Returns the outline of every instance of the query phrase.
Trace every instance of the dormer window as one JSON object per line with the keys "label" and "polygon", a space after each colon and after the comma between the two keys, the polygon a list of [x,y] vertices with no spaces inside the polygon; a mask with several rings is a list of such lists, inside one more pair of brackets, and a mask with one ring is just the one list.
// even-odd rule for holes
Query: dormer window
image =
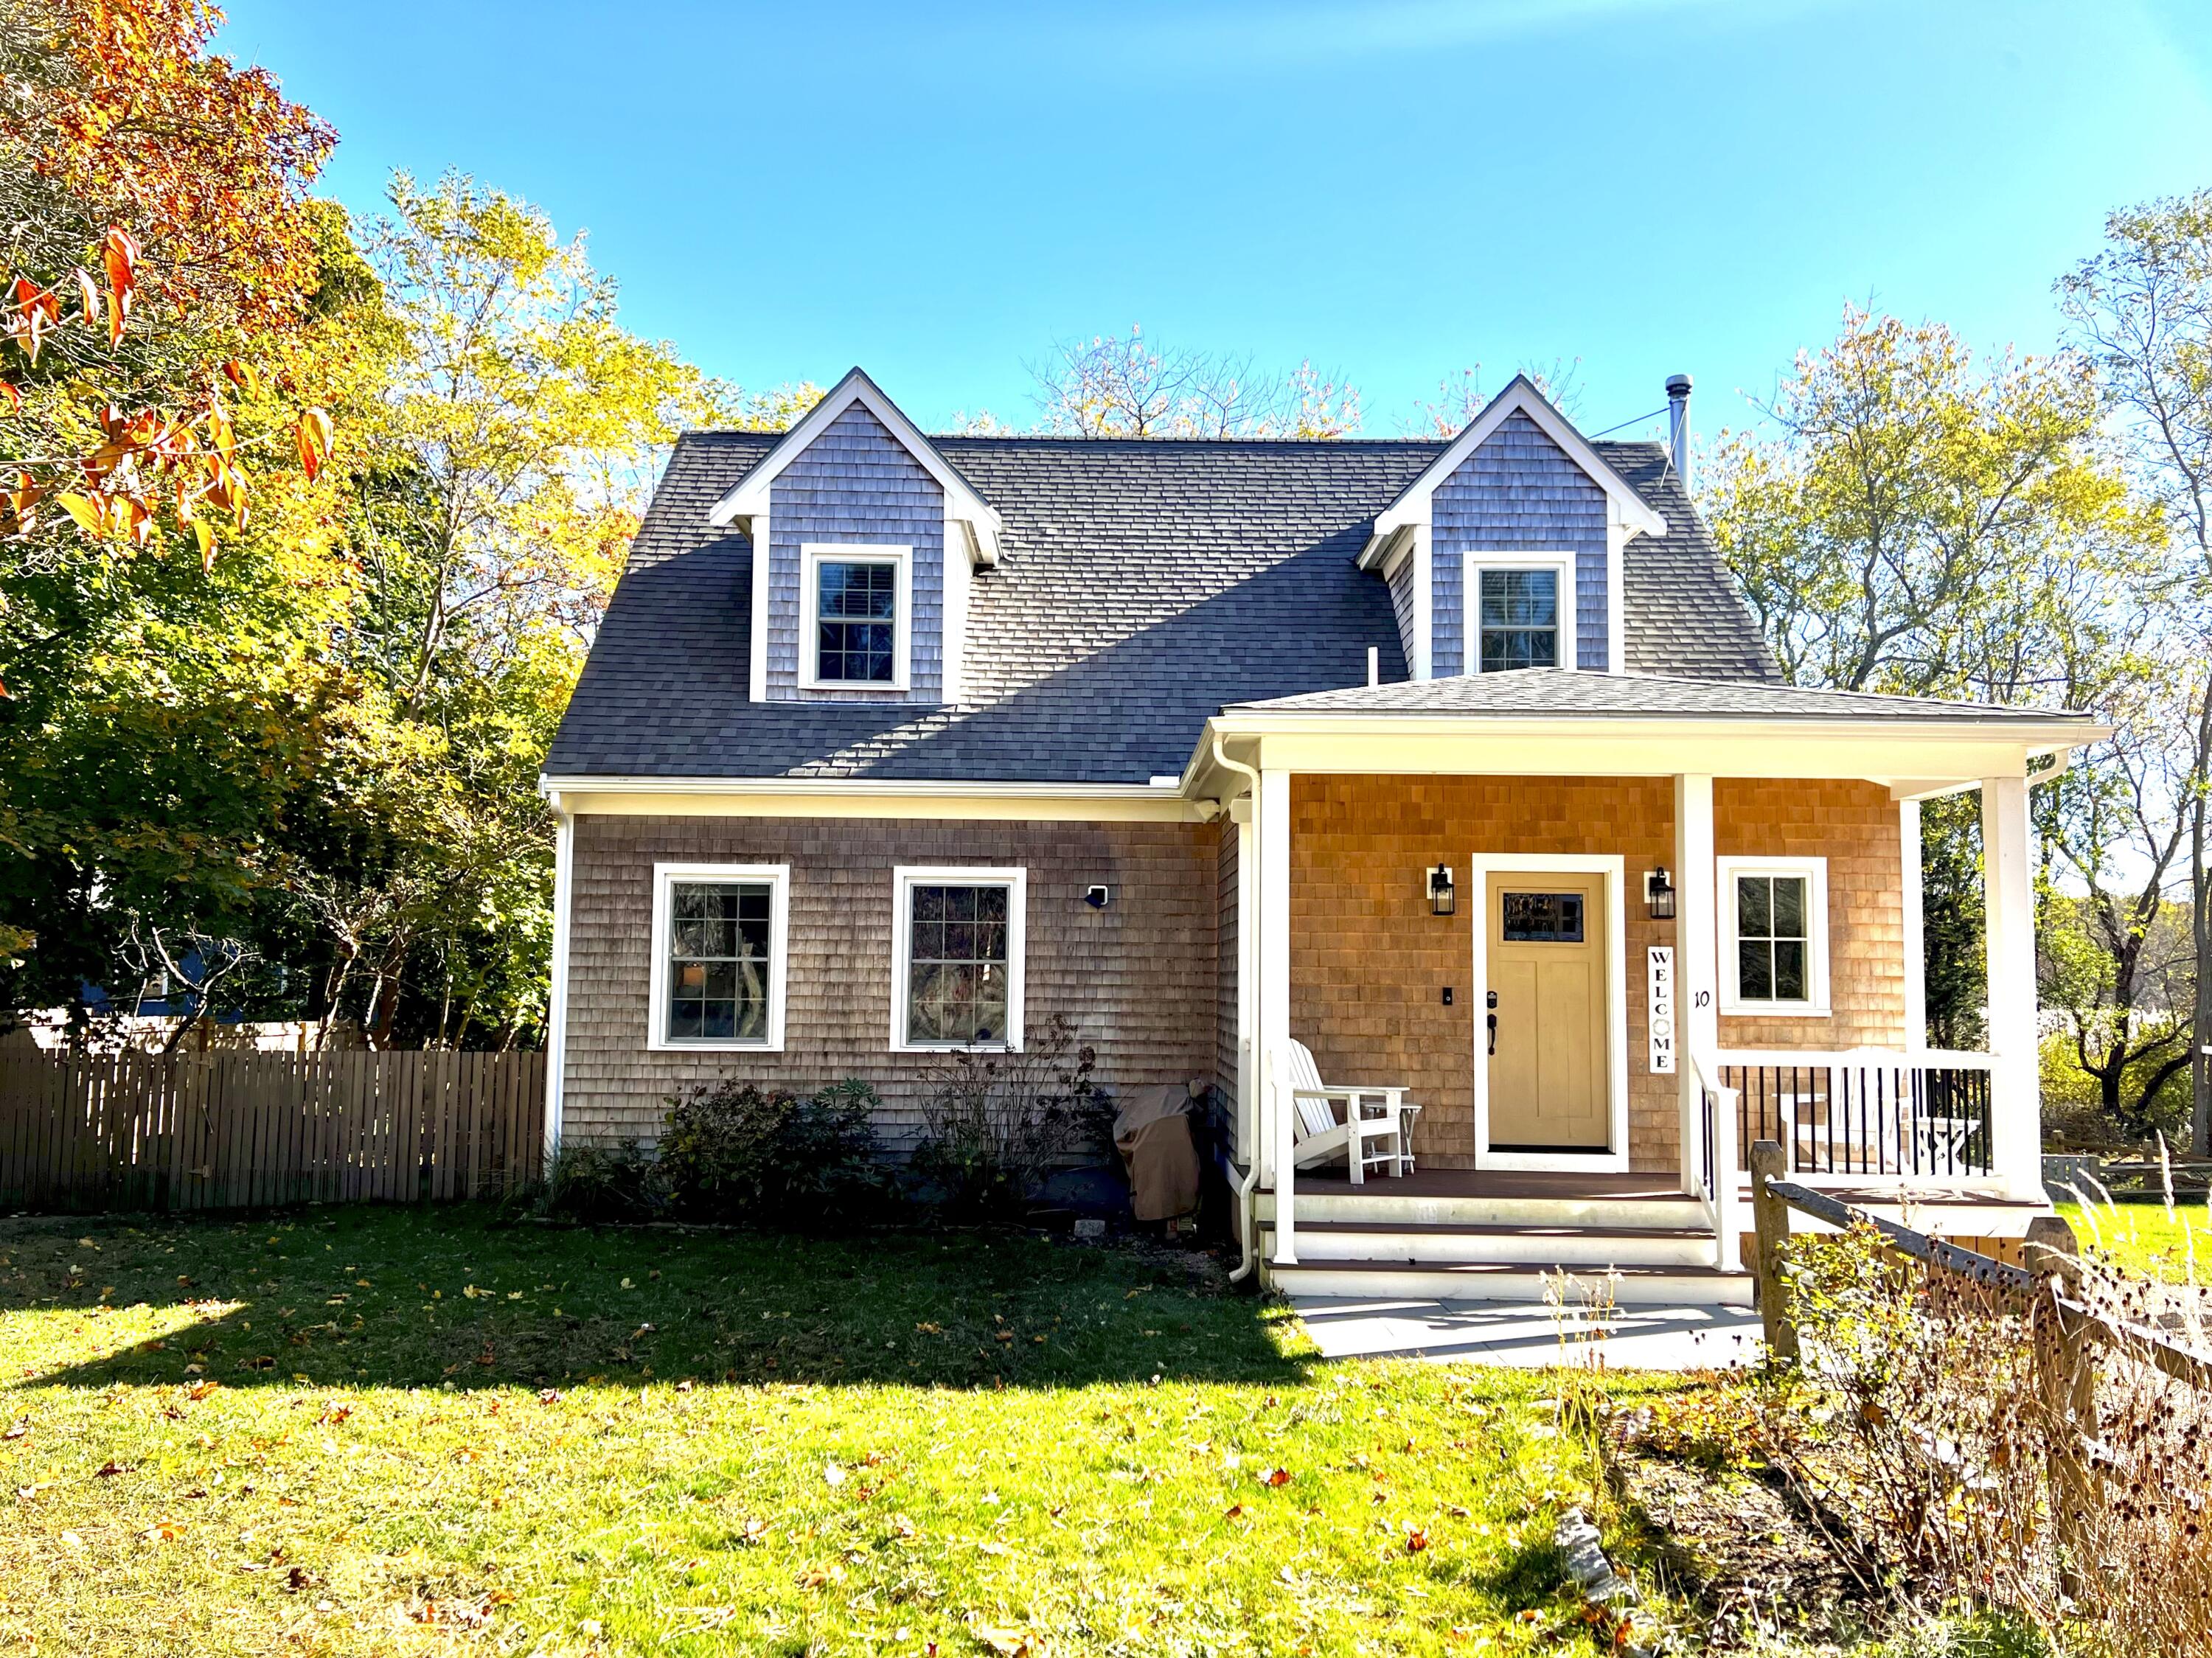
{"label": "dormer window", "polygon": [[1562,665],[1561,598],[1567,568],[1563,562],[1476,567],[1480,671],[1487,672],[1530,668],[1554,668]]}
{"label": "dormer window", "polygon": [[809,689],[902,691],[908,689],[911,597],[911,548],[810,544],[805,548],[802,629],[804,683]]}

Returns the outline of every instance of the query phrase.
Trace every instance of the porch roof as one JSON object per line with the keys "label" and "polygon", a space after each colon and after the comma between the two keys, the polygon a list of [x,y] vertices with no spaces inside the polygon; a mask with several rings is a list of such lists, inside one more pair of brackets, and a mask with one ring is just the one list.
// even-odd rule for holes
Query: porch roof
{"label": "porch roof", "polygon": [[1735,682],[1550,669],[1531,669],[1362,686],[1227,705],[1224,715],[1419,716],[1519,719],[1600,719],[1864,723],[1868,721],[2045,728],[2075,742],[2095,741],[2108,731],[2088,715],[2073,711]]}

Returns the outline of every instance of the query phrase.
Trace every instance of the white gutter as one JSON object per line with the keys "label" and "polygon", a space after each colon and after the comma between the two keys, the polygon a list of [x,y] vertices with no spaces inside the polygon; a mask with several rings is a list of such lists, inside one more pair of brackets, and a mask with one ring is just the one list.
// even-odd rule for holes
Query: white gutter
{"label": "white gutter", "polygon": [[[1254,1199],[1261,1163],[1256,1145],[1246,1147],[1248,1171],[1240,1181],[1234,1173],[1233,1159],[1231,1164],[1232,1193],[1240,1209],[1243,1260],[1229,1276],[1229,1283],[1240,1282],[1253,1272],[1255,1263],[1256,1217]],[[1259,805],[1260,778],[1257,770],[1227,756],[1218,732],[1212,739],[1212,758],[1218,767],[1242,774],[1249,780],[1255,824],[1254,841],[1257,846],[1256,821]],[[1255,1068],[1262,1065],[1261,1057],[1255,1052],[1248,1057]],[[1249,918],[1239,915],[1240,932],[1249,924]],[[1255,1084],[1254,1096],[1256,1119],[1259,1092]],[[1245,990],[1240,982],[1239,995],[1242,999]],[[1257,1139],[1256,1121],[1253,1138]]]}

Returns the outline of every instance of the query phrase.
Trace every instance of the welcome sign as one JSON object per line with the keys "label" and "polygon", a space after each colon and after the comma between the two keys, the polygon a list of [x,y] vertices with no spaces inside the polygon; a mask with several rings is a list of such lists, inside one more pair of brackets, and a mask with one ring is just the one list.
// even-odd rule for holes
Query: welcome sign
{"label": "welcome sign", "polygon": [[1673,1073],[1676,1069],[1674,950],[1668,946],[1648,947],[1648,1031],[1650,1046],[1649,1067],[1653,1073]]}

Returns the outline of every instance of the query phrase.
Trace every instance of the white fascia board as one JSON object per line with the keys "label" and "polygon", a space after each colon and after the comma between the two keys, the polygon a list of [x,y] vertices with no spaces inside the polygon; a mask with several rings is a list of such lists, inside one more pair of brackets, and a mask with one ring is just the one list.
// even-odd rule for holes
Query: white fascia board
{"label": "white fascia board", "polygon": [[1200,742],[1200,754],[1209,752],[1213,738],[1258,743],[1270,765],[1310,773],[1530,775],[1664,775],[1688,773],[1729,777],[1863,777],[1883,784],[1910,778],[1917,793],[1994,774],[2027,775],[2030,760],[2055,748],[2094,739],[2082,726],[1999,728],[1966,720],[1899,729],[1889,723],[1739,719],[1695,720],[1667,718],[1264,715],[1230,714],[1210,720]]}
{"label": "white fascia board", "polygon": [[1429,521],[1431,495],[1509,416],[1516,412],[1526,414],[1607,495],[1610,513],[1631,532],[1662,537],[1668,531],[1666,521],[1524,375],[1518,375],[1466,427],[1437,459],[1376,518],[1370,545],[1401,525]]}
{"label": "white fascia board", "polygon": [[1388,577],[1392,565],[1411,539],[1412,523],[1403,521],[1387,531],[1379,527],[1371,534],[1355,560],[1356,567],[1364,571],[1377,572]]}
{"label": "white fascia board", "polygon": [[931,475],[944,492],[948,513],[972,526],[976,563],[995,564],[1002,521],[997,511],[979,497],[924,434],[857,366],[789,429],[750,474],[717,502],[708,514],[708,524],[717,527],[768,511],[773,482],[839,416],[856,403],[862,404]]}

